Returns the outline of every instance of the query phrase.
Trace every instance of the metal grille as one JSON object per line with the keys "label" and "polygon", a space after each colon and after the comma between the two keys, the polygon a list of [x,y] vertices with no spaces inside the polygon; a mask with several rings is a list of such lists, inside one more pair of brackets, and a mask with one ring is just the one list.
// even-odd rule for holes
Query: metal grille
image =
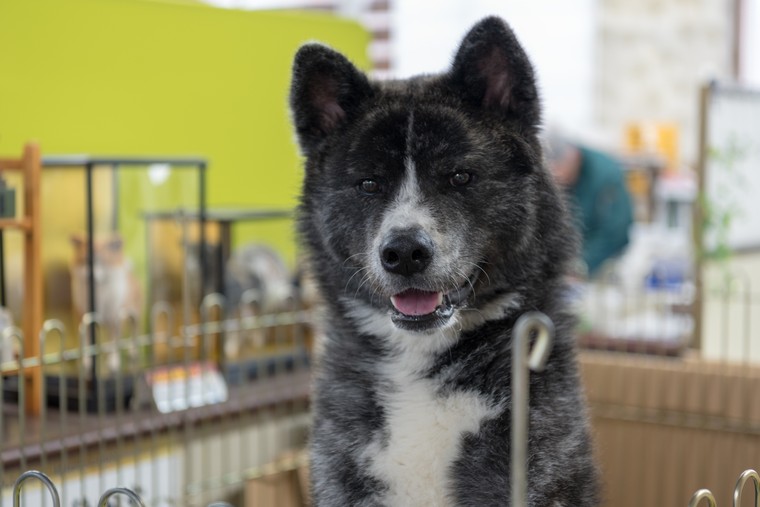
{"label": "metal grille", "polygon": [[[247,505],[251,498],[266,496],[268,485],[256,481],[301,468],[308,422],[309,314],[295,299],[275,313],[261,314],[254,298],[226,316],[223,298],[214,294],[205,298],[197,324],[175,326],[171,307],[160,303],[154,307],[148,333],[138,333],[134,319],[125,319],[124,336],[116,341],[102,335],[96,314],[86,315],[79,330],[79,348],[65,349],[67,331],[59,321],[46,321],[40,336],[43,352],[56,339],[61,345],[60,350],[24,358],[22,333],[14,327],[5,330],[4,340],[17,343],[18,358],[2,363],[0,418],[0,482],[3,487],[2,505],[11,505],[11,481],[29,469],[37,469],[56,482],[62,506],[98,505],[96,493],[127,486],[142,498],[146,505],[204,505],[221,499],[235,505]],[[43,410],[39,417],[27,416],[25,373],[33,368],[43,368]],[[25,486],[21,505],[47,505],[43,484]],[[225,359],[224,344],[247,348],[247,360],[235,361]],[[98,372],[97,379],[87,376],[93,362]],[[88,345],[91,328],[96,328],[96,342]],[[226,395],[224,386],[213,384],[220,376],[226,380]],[[117,370],[106,373],[109,365],[118,364]]]}
{"label": "metal grille", "polygon": [[[613,272],[589,290],[585,313],[587,318],[581,340],[585,348],[580,357],[605,485],[605,505],[620,507],[642,505],[684,505],[687,498],[698,489],[709,488],[718,500],[732,497],[731,486],[742,471],[756,467],[760,453],[760,415],[757,385],[760,378],[760,358],[757,348],[760,295],[753,292],[752,277],[722,268],[707,274],[699,300],[688,282],[677,287],[626,287]],[[705,496],[702,505],[712,500]]]}

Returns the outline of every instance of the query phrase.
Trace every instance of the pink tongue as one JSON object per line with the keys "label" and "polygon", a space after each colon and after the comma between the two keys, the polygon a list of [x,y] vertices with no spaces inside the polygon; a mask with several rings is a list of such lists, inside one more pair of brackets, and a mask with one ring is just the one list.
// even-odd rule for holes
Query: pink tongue
{"label": "pink tongue", "polygon": [[415,289],[410,289],[391,297],[391,301],[396,310],[403,314],[410,316],[418,316],[433,313],[442,302],[442,295],[438,292],[428,292]]}

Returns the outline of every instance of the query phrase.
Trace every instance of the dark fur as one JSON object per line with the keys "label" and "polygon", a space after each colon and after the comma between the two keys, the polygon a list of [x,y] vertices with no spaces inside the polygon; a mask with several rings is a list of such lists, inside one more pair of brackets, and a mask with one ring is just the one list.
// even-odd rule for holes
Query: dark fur
{"label": "dark fur", "polygon": [[[367,246],[404,173],[404,154],[413,153],[427,206],[434,210],[448,236],[467,245],[466,260],[484,270],[474,281],[474,291],[458,311],[477,311],[506,292],[520,294],[520,308],[461,334],[457,342],[437,358],[423,375],[436,381],[442,396],[457,390],[476,391],[494,400],[510,400],[510,331],[522,311],[542,310],[556,325],[555,345],[544,372],[530,375],[529,506],[597,506],[597,480],[574,351],[573,320],[563,305],[563,275],[576,250],[575,240],[558,192],[543,164],[539,139],[540,107],[532,66],[510,29],[499,18],[487,18],[474,27],[460,46],[449,73],[384,83],[372,83],[343,56],[326,47],[312,43],[301,48],[295,58],[291,96],[294,124],[307,163],[298,226],[326,305],[326,341],[316,377],[311,455],[314,502],[319,506],[374,505],[388,486],[370,473],[358,455],[371,436],[387,431],[381,393],[387,388],[377,374],[377,365],[394,359],[393,350],[380,338],[362,333],[348,316],[344,298],[351,297],[382,310],[389,309],[387,300],[399,287],[361,281],[366,264]],[[500,416],[484,422],[477,434],[464,434],[460,455],[450,469],[450,490],[456,506],[508,505],[510,487],[510,408],[507,402]],[[357,181],[372,176],[383,182],[383,192],[367,197],[356,190]],[[466,188],[451,188],[448,175],[460,169],[473,173],[476,179]],[[410,112],[414,112],[414,131],[410,141],[406,126]]]}

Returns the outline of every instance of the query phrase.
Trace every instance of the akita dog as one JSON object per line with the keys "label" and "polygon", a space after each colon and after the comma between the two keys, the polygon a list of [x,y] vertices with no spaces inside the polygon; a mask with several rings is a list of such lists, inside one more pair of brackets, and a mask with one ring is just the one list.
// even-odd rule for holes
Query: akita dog
{"label": "akita dog", "polygon": [[510,499],[510,359],[512,326],[523,312],[537,310],[552,318],[556,330],[554,346],[545,370],[530,377],[528,500],[529,506],[576,507],[598,505],[598,483],[576,358],[573,318],[566,307],[564,274],[576,251],[576,239],[558,190],[544,165],[540,140],[540,100],[531,63],[510,28],[499,18],[487,18],[476,25],[462,41],[449,72],[400,81],[372,82],[338,52],[316,43],[302,46],[295,57],[290,99],[295,128],[306,162],[298,228],[325,305],[325,340],[316,366],[311,447],[312,494],[316,506],[505,506]]}

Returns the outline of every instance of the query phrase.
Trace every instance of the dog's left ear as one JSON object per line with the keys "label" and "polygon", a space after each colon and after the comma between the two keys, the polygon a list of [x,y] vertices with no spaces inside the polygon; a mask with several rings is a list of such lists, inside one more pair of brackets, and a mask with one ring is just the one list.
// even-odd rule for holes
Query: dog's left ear
{"label": "dog's left ear", "polygon": [[464,98],[473,105],[504,114],[523,122],[526,126],[535,127],[540,123],[540,106],[533,68],[528,57],[513,32],[505,22],[497,17],[488,17],[476,24],[465,37],[456,54],[449,76],[452,84],[464,94]]}

